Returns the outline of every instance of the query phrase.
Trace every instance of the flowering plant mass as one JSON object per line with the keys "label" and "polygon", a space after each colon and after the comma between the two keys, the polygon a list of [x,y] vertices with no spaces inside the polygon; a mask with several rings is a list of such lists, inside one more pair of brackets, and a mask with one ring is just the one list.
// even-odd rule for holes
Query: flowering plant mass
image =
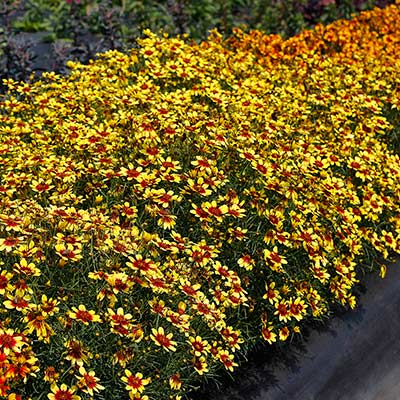
{"label": "flowering plant mass", "polygon": [[258,341],[283,342],[300,333],[305,322],[328,317],[334,304],[355,308],[354,288],[367,270],[386,271],[381,261],[400,251],[400,166],[399,153],[400,7],[394,5],[304,32],[288,40],[254,31],[247,33],[237,30],[226,41],[214,30],[208,40],[196,45],[185,37],[158,36],[148,31],[129,55],[109,50],[87,65],[69,62],[69,76],[46,73],[34,84],[7,80],[8,90],[0,105],[0,397],[6,399],[181,399],[203,378],[215,376],[221,370],[233,371],[245,350]]}

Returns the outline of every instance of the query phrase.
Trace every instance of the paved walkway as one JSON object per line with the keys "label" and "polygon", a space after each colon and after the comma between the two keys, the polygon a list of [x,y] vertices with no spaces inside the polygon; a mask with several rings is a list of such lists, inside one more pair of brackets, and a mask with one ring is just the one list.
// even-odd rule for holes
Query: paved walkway
{"label": "paved walkway", "polygon": [[400,400],[400,257],[396,263],[389,266],[386,278],[382,280],[378,275],[369,276],[366,284],[367,290],[360,298],[359,305],[356,310],[347,312],[333,319],[327,328],[320,332],[312,331],[303,349],[294,349],[285,367],[273,365],[271,360],[251,363],[239,375],[235,382],[226,384],[223,391],[204,395],[203,400]]}

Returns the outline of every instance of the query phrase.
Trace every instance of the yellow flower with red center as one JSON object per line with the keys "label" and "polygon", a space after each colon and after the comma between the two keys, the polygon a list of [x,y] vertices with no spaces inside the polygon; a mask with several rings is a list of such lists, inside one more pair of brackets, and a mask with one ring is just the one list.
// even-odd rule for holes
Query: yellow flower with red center
{"label": "yellow flower with red center", "polygon": [[307,309],[308,305],[304,303],[306,302],[304,300],[299,297],[298,296],[295,300],[290,302],[290,314],[298,321],[299,321],[304,318],[307,312]]}
{"label": "yellow flower with red center", "polygon": [[142,393],[145,389],[145,385],[146,386],[151,382],[151,378],[144,378],[142,373],[139,372],[134,375],[133,376],[132,372],[127,369],[125,369],[125,375],[121,379],[126,385],[125,387],[127,391],[134,395]]}
{"label": "yellow flower with red center", "polygon": [[14,214],[10,215],[0,214],[0,219],[2,224],[4,224],[6,231],[11,231],[20,232],[22,229],[22,225],[24,224],[24,220],[22,218],[16,217]]}
{"label": "yellow flower with red center", "polygon": [[44,181],[45,180],[38,181],[33,179],[31,183],[31,188],[36,192],[40,193],[48,191],[54,187],[55,186],[51,185],[52,181],[51,179]]}
{"label": "yellow flower with red center", "polygon": [[99,378],[96,377],[94,371],[89,371],[88,373],[82,365],[79,369],[79,374],[81,374],[76,376],[78,380],[77,385],[79,389],[86,393],[87,393],[92,396],[94,395],[94,391],[98,392],[105,389],[99,382]]}
{"label": "yellow flower with red center", "polygon": [[188,192],[192,191],[206,197],[210,195],[211,195],[212,191],[209,189],[209,185],[204,182],[204,178],[200,176],[196,180],[189,178],[186,182]]}
{"label": "yellow flower with red center", "polygon": [[10,236],[6,238],[0,238],[0,251],[4,251],[9,252],[16,248],[21,241],[22,239],[22,237],[18,237]]}
{"label": "yellow flower with red center", "polygon": [[197,357],[195,356],[192,361],[193,366],[196,371],[199,375],[203,375],[204,373],[208,372],[208,364],[205,357],[203,356]]}
{"label": "yellow flower with red center", "polygon": [[276,283],[274,282],[269,283],[271,284],[266,283],[265,286],[266,292],[263,296],[263,299],[267,299],[271,304],[273,304],[279,301],[281,297],[279,290],[275,289]]}
{"label": "yellow flower with red center", "polygon": [[0,351],[6,355],[10,354],[10,351],[16,352],[20,352],[22,347],[26,344],[22,335],[16,334],[13,329],[8,329],[4,330],[0,328]]}
{"label": "yellow flower with red center", "polygon": [[191,345],[193,349],[191,350],[194,354],[194,355],[199,357],[203,354],[201,353],[205,353],[209,352],[210,346],[207,340],[203,340],[200,336],[192,337],[190,336],[188,340],[188,341]]}
{"label": "yellow flower with red center", "polygon": [[85,306],[81,304],[77,307],[79,308],[73,307],[72,306],[72,311],[68,311],[68,316],[73,319],[83,323],[87,325],[91,322],[101,322],[101,320],[100,316],[96,314],[94,310],[87,310]]}
{"label": "yellow flower with red center", "polygon": [[[12,394],[8,394],[7,399],[8,400],[24,400],[21,395],[14,393],[10,393]],[[2,395],[2,391],[1,380],[0,383],[0,395]],[[29,400],[31,400],[31,398],[26,399]],[[5,396],[5,393],[4,394]]]}
{"label": "yellow flower with red center", "polygon": [[192,203],[192,209],[190,210],[190,214],[191,213],[202,221],[211,221],[210,217],[209,219],[209,215],[207,212],[203,207],[203,205],[201,206],[195,205],[197,204]]}
{"label": "yellow flower with red center", "polygon": [[59,311],[59,307],[56,306],[60,303],[58,301],[51,298],[48,298],[44,293],[41,297],[41,304],[39,307],[43,314],[47,316],[51,316],[55,314]]}
{"label": "yellow flower with red center", "polygon": [[239,258],[237,262],[239,266],[244,268],[248,271],[251,271],[253,268],[255,263],[253,258],[249,255],[246,254]]}
{"label": "yellow flower with red center", "polygon": [[152,276],[156,274],[157,274],[157,266],[154,262],[153,260],[146,258],[145,260],[142,255],[138,254],[134,258],[130,258],[130,261],[129,261],[125,264],[130,268],[139,272],[145,275]]}
{"label": "yellow flower with red center", "polygon": [[202,203],[202,209],[204,209],[208,215],[209,215],[215,218],[218,222],[222,222],[223,218],[223,216],[227,214],[229,210],[229,207],[225,204],[221,205],[217,205],[217,202],[213,200],[212,202],[206,202]]}
{"label": "yellow flower with red center", "polygon": [[50,325],[46,321],[47,316],[42,313],[40,309],[33,308],[32,310],[28,311],[23,320],[23,321],[27,323],[27,328],[24,332],[27,334],[31,333],[35,331],[36,334],[39,340],[43,340],[44,342],[49,343],[50,341],[50,337],[54,335],[54,331]]}
{"label": "yellow flower with red center", "polygon": [[128,362],[134,357],[134,353],[132,349],[120,349],[114,354],[113,359],[113,364],[118,363],[120,366],[125,368]]}
{"label": "yellow flower with red center", "polygon": [[113,309],[109,308],[107,314],[107,318],[111,326],[110,331],[116,333],[121,336],[125,336],[129,334],[131,329],[131,322],[133,322],[133,316],[129,313],[125,313],[122,307],[119,307],[116,313]]}
{"label": "yellow flower with red center", "polygon": [[218,355],[219,360],[223,363],[224,366],[227,370],[232,371],[234,370],[234,367],[238,366],[238,364],[232,360],[234,360],[234,355],[229,353],[227,350],[222,350]]}
{"label": "yellow flower with red center", "polygon": [[275,306],[276,310],[273,315],[278,315],[279,321],[286,322],[290,320],[292,316],[290,310],[290,306],[287,301],[280,301],[275,303]]}
{"label": "yellow flower with red center", "polygon": [[279,339],[282,341],[286,341],[290,334],[290,331],[288,327],[284,327],[279,330]]}
{"label": "yellow flower with red center", "polygon": [[28,309],[29,305],[30,305],[29,301],[31,300],[31,296],[29,294],[25,294],[25,293],[20,294],[16,293],[19,291],[16,291],[15,295],[8,294],[6,297],[8,299],[2,302],[6,309],[14,309],[18,311],[22,311]]}
{"label": "yellow flower with red center", "polygon": [[165,334],[163,327],[159,327],[158,329],[152,328],[152,333],[149,337],[154,341],[157,346],[161,346],[163,348],[168,351],[176,351],[176,347],[177,343],[171,339],[174,337],[172,333]]}
{"label": "yellow flower with red center", "polygon": [[14,270],[19,273],[28,276],[40,276],[41,272],[39,268],[36,267],[34,263],[28,263],[26,259],[22,258],[19,263],[14,264]]}
{"label": "yellow flower with red center", "polygon": [[176,390],[180,390],[182,385],[182,380],[181,382],[180,374],[178,373],[171,375],[169,379],[169,384],[171,388],[171,389]]}
{"label": "yellow flower with red center", "polygon": [[159,226],[163,227],[165,229],[172,229],[176,224],[176,216],[163,209],[158,209],[158,214],[160,217],[157,222]]}
{"label": "yellow flower with red center", "polygon": [[70,388],[65,384],[62,384],[60,387],[56,384],[52,384],[51,389],[52,393],[49,393],[47,396],[49,400],[80,400],[81,398],[80,396],[73,394],[76,392],[77,388],[74,386]]}
{"label": "yellow flower with red center", "polygon": [[240,349],[240,344],[244,342],[244,341],[245,340],[240,337],[241,333],[240,330],[233,330],[233,328],[229,326],[228,326],[223,329],[220,332],[222,336],[227,342],[229,344],[230,348],[231,351],[235,353],[236,349]]}
{"label": "yellow flower with red center", "polygon": [[198,156],[196,156],[196,160],[192,161],[191,160],[191,164],[195,166],[195,167],[208,172],[211,172],[211,168],[213,164],[210,160],[204,157]]}
{"label": "yellow flower with red center", "polygon": [[261,334],[262,332],[262,337],[270,344],[271,344],[277,340],[277,336],[275,332],[273,332],[273,330],[272,326],[267,326],[269,327],[263,326],[262,329]]}
{"label": "yellow flower with red center", "polygon": [[10,281],[13,276],[14,275],[10,272],[4,270],[0,272],[0,295],[4,295],[6,292],[7,291],[11,291],[13,287],[10,283]]}
{"label": "yellow flower with red center", "polygon": [[57,243],[55,246],[56,253],[59,255],[64,262],[69,261],[78,261],[82,259],[81,248],[77,247],[70,243]]}
{"label": "yellow flower with red center", "polygon": [[283,264],[287,264],[287,260],[282,256],[278,253],[278,249],[275,245],[272,251],[271,251],[267,249],[264,249],[264,258],[265,260],[269,265],[272,270],[276,272],[283,272]]}
{"label": "yellow flower with red center", "polygon": [[56,369],[52,366],[48,366],[44,372],[44,379],[45,381],[50,383],[51,384],[57,382],[58,379],[60,375],[60,373],[56,371]]}
{"label": "yellow flower with red center", "polygon": [[[56,384],[78,382],[79,392],[60,391],[58,398],[110,396],[95,393],[99,383],[89,364],[103,368],[113,363],[122,373],[109,377],[110,392],[117,389],[111,379],[130,378],[129,399],[146,399],[140,392],[145,377],[123,372],[126,367],[152,377],[151,398],[179,398],[192,376],[212,371],[223,363],[229,371],[235,366],[233,355],[254,332],[261,316],[260,334],[268,343],[289,339],[300,319],[324,315],[334,300],[353,307],[356,299],[350,294],[361,271],[351,264],[369,248],[386,257],[400,248],[400,162],[389,137],[382,138],[396,126],[400,98],[392,78],[399,72],[397,55],[399,7],[392,5],[389,12],[380,10],[357,19],[306,32],[286,41],[279,37],[235,32],[226,42],[217,32],[200,46],[183,40],[152,35],[128,56],[111,50],[87,67],[72,63],[69,77],[46,74],[44,80],[29,84],[8,81],[9,91],[1,105],[0,161],[2,172],[0,211],[0,251],[4,255],[0,273],[0,293],[3,316],[1,330],[21,325],[23,333],[15,332],[27,346],[9,345],[8,356],[0,349],[1,394],[5,385],[21,388],[32,363],[24,358],[30,342],[49,338],[50,327],[63,327],[67,346],[61,350],[59,337],[51,336],[51,346],[39,342],[41,364],[46,368],[50,359],[60,364],[58,371],[46,370],[44,382],[31,381],[46,398],[47,379]],[[364,35],[371,25],[383,35]],[[105,319],[105,325],[91,323],[97,316]],[[155,369],[147,369],[154,359]],[[368,70],[362,65],[368,59]]]}
{"label": "yellow flower with red center", "polygon": [[90,352],[86,349],[81,341],[74,339],[72,339],[64,344],[67,349],[66,352],[65,359],[70,361],[72,365],[83,366],[84,362],[85,364],[91,356]]}

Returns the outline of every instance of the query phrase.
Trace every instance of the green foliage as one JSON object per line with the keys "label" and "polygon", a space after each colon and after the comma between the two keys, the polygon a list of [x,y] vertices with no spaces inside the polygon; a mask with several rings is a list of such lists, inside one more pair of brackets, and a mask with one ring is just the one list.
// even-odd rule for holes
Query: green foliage
{"label": "green foliage", "polygon": [[78,28],[102,35],[111,35],[120,40],[121,48],[127,42],[132,42],[146,28],[156,31],[163,31],[172,34],[189,34],[194,40],[204,40],[211,29],[216,28],[226,35],[230,35],[232,28],[237,26],[262,30],[268,33],[277,33],[285,37],[291,36],[320,22],[328,23],[341,18],[350,18],[355,12],[373,7],[377,2],[373,0],[357,1],[351,0],[329,1],[307,0],[224,0],[220,1],[206,0],[199,1],[177,0],[164,0],[160,1],[150,0],[70,0],[27,0],[24,4],[24,13],[12,24],[15,29],[30,31],[49,30],[55,33],[55,37],[72,37]]}

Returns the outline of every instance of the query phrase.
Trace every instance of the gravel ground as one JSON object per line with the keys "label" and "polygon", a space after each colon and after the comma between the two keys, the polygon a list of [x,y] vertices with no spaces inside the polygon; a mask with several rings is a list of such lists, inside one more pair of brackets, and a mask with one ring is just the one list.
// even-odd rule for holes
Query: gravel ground
{"label": "gravel ground", "polygon": [[273,356],[258,355],[256,360],[243,367],[233,381],[225,382],[220,392],[212,384],[195,399],[205,400],[400,400],[400,256],[395,263],[389,266],[386,278],[382,280],[378,275],[369,276],[366,280],[366,292],[361,294],[358,307],[353,311],[346,312],[332,319],[328,326],[318,331],[312,330],[305,344],[293,346],[286,359],[278,353]]}

